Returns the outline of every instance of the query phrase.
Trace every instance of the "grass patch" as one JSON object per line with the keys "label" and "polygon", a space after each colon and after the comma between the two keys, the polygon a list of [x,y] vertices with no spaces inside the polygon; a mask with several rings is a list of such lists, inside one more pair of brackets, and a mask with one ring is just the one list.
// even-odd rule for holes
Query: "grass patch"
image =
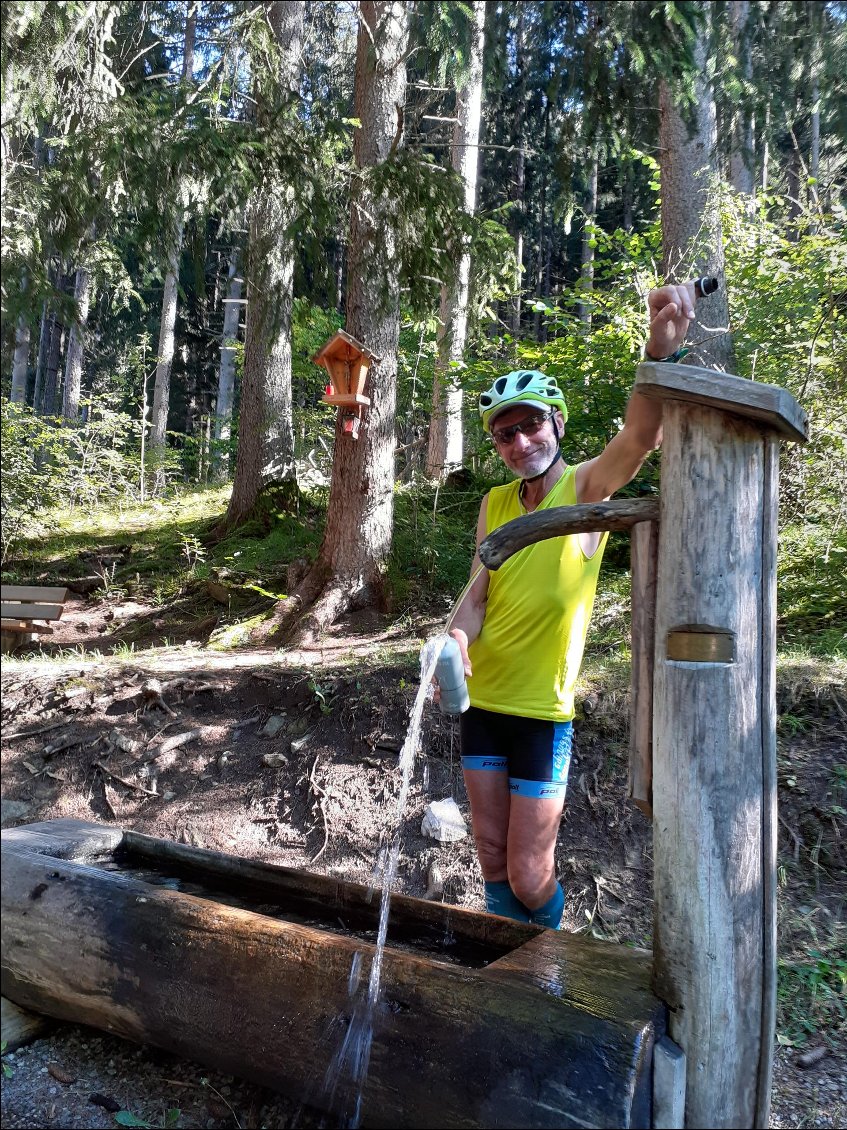
{"label": "grass patch", "polygon": [[801,1047],[812,1038],[824,1041],[833,1048],[837,1039],[847,1034],[847,926],[833,919],[822,906],[801,906],[795,910],[781,911],[780,919],[781,955],[778,962],[778,1008],[777,1037],[780,1044]]}
{"label": "grass patch", "polygon": [[397,608],[429,607],[435,602],[449,609],[467,581],[475,548],[475,533],[481,500],[487,488],[487,483],[459,488],[447,486],[439,490],[428,487],[398,487],[395,493],[395,519],[394,536],[388,568],[388,578]]}
{"label": "grass patch", "polygon": [[93,551],[107,544],[113,548],[130,547],[125,560],[108,573],[106,595],[113,596],[131,595],[158,605],[174,597],[191,579],[202,579],[224,569],[236,580],[267,588],[275,596],[283,595],[287,566],[297,558],[313,559],[319,546],[323,527],[323,500],[319,494],[304,496],[300,514],[280,518],[268,533],[245,526],[217,544],[210,545],[204,540],[215,522],[226,510],[230,487],[213,487],[185,491],[169,499],[113,510],[102,509],[90,515],[74,510],[53,510],[42,535],[21,541],[16,559],[3,573],[3,581],[58,582],[89,574],[91,566],[79,558],[80,551]]}
{"label": "grass patch", "polygon": [[[52,511],[41,535],[26,540],[2,577],[6,582],[59,583],[92,571],[78,554],[105,546],[131,547],[107,578],[106,597],[131,596],[159,606],[172,600],[190,581],[223,574],[235,585],[255,588],[258,594],[276,598],[287,594],[287,568],[294,561],[315,559],[323,533],[327,490],[318,490],[301,496],[299,514],[279,516],[268,532],[246,525],[215,545],[205,538],[215,521],[225,513],[230,487],[192,488],[163,500],[111,509]],[[805,695],[825,685],[844,684],[847,673],[847,601],[842,584],[847,557],[847,532],[808,525],[791,527],[781,532],[779,571],[779,662],[781,681],[795,683]],[[395,493],[395,532],[386,572],[397,612],[448,612],[466,582],[473,554],[475,530],[480,501],[491,483],[469,477],[459,486],[398,486]],[[615,534],[607,550],[586,650],[583,682],[625,683],[629,657],[629,608],[628,537]],[[256,605],[243,608],[243,616],[253,618]],[[234,606],[230,613],[237,621],[240,611]]]}

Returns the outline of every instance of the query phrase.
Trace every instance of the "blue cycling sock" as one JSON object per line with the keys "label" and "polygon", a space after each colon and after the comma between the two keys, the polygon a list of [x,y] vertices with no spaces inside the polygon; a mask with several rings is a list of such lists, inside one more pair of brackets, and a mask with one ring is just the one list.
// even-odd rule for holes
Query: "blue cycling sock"
{"label": "blue cycling sock", "polygon": [[529,912],[529,921],[534,924],[554,929],[559,929],[564,909],[564,894],[561,885],[557,883],[555,892],[551,898],[541,906]]}
{"label": "blue cycling sock", "polygon": [[526,907],[517,898],[513,892],[508,881],[491,882],[485,881],[485,892],[486,910],[490,913],[510,918],[519,921],[530,922],[530,914]]}

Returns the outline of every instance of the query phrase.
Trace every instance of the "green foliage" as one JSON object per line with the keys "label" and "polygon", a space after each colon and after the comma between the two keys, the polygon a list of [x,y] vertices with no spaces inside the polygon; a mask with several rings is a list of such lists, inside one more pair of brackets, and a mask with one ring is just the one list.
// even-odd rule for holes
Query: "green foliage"
{"label": "green foliage", "polygon": [[827,525],[810,522],[804,525],[788,525],[780,533],[778,569],[778,611],[780,632],[786,646],[801,642],[814,654],[847,656],[847,599],[845,595],[845,576],[847,572],[847,525]]}
{"label": "green foliage", "polygon": [[844,956],[845,935],[843,926],[836,924],[827,930],[816,926],[810,908],[801,908],[801,921],[795,928],[796,942],[778,962],[778,1039],[781,1044],[802,1047],[811,1038],[834,1038],[847,1029],[847,960]]}
{"label": "green foliage", "polygon": [[138,1128],[138,1130],[172,1130],[179,1125],[181,1113],[180,1108],[168,1108],[159,1122],[151,1122],[138,1116],[127,1110],[121,1110],[114,1115],[115,1122],[122,1127]]}
{"label": "green foliage", "polygon": [[132,440],[140,425],[125,414],[113,410],[106,404],[90,405],[89,419],[85,424],[66,426],[51,418],[35,416],[29,408],[4,401],[2,405],[2,550],[4,563],[14,543],[39,528],[60,499],[62,505],[90,509],[112,502],[121,503],[134,497],[139,482],[139,467]]}
{"label": "green foliage", "polygon": [[487,485],[482,481],[472,487],[454,488],[447,486],[437,491],[428,486],[398,489],[395,493],[395,529],[388,575],[396,607],[404,609],[429,604],[431,600],[446,601],[446,608],[466,584],[474,551],[474,538],[480,502]]}
{"label": "green foliage", "polygon": [[726,196],[724,206],[727,281],[738,374],[790,389],[810,417],[810,442],[806,445],[788,445],[782,459],[782,515],[793,521],[805,520],[843,527],[847,517],[844,470],[847,461],[847,239],[844,211],[810,213],[787,224],[788,201],[770,194],[759,198],[756,214],[748,216],[743,199]]}

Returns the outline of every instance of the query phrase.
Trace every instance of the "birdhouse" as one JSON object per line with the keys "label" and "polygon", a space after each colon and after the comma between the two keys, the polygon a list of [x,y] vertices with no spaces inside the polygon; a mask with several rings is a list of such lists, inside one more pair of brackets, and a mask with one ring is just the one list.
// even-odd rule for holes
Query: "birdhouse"
{"label": "birdhouse", "polygon": [[343,330],[338,330],[313,358],[314,363],[324,365],[331,381],[321,399],[324,403],[338,406],[342,411],[344,433],[357,438],[364,410],[372,401],[363,393],[371,363],[380,360],[361,343]]}

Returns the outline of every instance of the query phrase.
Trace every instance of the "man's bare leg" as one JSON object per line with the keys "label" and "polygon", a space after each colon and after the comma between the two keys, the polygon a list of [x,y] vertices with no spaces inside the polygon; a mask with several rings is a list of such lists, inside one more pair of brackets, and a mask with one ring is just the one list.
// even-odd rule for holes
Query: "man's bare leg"
{"label": "man's bare leg", "polygon": [[555,873],[555,847],[565,798],[549,799],[512,795],[510,799],[506,858],[508,879],[517,898],[531,911],[543,906],[556,892],[558,885]]}

